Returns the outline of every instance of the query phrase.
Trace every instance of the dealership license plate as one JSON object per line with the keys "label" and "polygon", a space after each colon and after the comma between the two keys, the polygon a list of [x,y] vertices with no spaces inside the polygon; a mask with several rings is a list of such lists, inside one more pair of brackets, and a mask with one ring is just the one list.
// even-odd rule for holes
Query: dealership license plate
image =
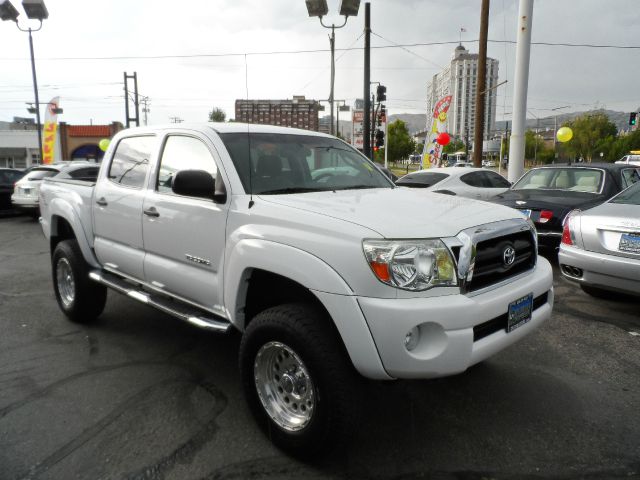
{"label": "dealership license plate", "polygon": [[22,188],[22,193],[26,195],[29,195],[30,194],[32,189],[30,188]]}
{"label": "dealership license plate", "polygon": [[620,240],[619,247],[619,251],[640,254],[640,233],[623,233]]}
{"label": "dealership license plate", "polygon": [[529,209],[520,209],[519,211],[527,217],[529,218],[531,215],[531,210]]}
{"label": "dealership license plate", "polygon": [[533,307],[533,294],[531,293],[510,303],[508,310],[508,316],[507,333],[508,333],[525,324],[531,320]]}

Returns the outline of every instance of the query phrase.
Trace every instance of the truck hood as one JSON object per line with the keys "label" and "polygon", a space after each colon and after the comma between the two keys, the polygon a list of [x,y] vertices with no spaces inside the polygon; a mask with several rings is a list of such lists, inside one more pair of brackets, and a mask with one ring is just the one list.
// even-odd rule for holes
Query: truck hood
{"label": "truck hood", "polygon": [[490,203],[460,197],[428,192],[421,189],[407,189],[403,188],[385,189],[374,189],[331,191],[283,195],[261,195],[261,200],[338,219],[365,227],[374,231],[386,238],[421,238],[454,236],[462,230],[471,227],[513,218],[522,218],[521,214],[513,209]]}

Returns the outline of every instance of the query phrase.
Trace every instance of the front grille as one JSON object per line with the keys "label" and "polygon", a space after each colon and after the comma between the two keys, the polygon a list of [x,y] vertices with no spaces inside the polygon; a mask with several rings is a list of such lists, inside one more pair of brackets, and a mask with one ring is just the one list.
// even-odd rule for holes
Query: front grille
{"label": "front grille", "polygon": [[[536,258],[535,243],[530,231],[524,231],[482,241],[477,244],[475,263],[472,279],[467,286],[467,291],[471,292],[486,287],[517,275],[531,269],[535,266]],[[515,249],[515,261],[508,267],[503,260],[505,249],[510,246]]]}
{"label": "front grille", "polygon": [[[474,338],[474,342],[501,330],[506,330],[508,322],[508,313],[505,313],[488,321],[478,325],[473,328]],[[536,310],[548,302],[548,292],[545,293],[533,299],[532,311]]]}

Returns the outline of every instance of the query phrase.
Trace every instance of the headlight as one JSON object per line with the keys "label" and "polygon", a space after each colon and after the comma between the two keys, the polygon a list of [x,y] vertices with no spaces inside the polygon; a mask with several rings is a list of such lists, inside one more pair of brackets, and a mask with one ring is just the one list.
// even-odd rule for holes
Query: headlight
{"label": "headlight", "polygon": [[385,284],[410,291],[422,291],[437,286],[453,286],[457,284],[454,261],[448,249],[441,240],[413,240],[407,241],[363,240],[363,247],[365,256],[375,276]]}

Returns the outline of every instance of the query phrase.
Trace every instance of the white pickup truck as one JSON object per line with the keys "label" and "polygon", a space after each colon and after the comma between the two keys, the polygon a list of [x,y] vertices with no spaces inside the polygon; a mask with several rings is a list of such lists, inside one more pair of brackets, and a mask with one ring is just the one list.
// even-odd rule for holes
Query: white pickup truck
{"label": "white pickup truck", "polygon": [[322,449],[347,435],[357,411],[360,379],[423,379],[457,374],[525,337],[551,316],[553,301],[552,270],[546,259],[537,257],[536,228],[516,210],[488,203],[394,186],[372,163],[352,147],[333,137],[310,131],[258,125],[212,123],[123,130],[111,141],[95,183],[49,179],[40,188],[41,225],[50,243],[55,294],[61,310],[74,322],[88,322],[103,312],[107,287],[206,330],[241,332],[240,367],[246,398],[261,426],[276,444],[292,452],[307,453]]}

